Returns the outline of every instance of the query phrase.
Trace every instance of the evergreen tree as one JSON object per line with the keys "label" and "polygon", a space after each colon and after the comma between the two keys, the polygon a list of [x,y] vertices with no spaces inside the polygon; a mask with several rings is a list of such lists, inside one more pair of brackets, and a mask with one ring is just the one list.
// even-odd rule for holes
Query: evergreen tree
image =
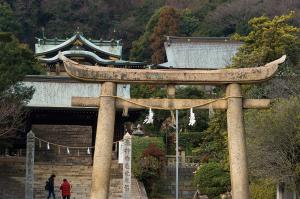
{"label": "evergreen tree", "polygon": [[275,16],[272,20],[268,16],[256,17],[250,20],[249,24],[251,31],[248,35],[244,36],[236,34],[231,38],[244,42],[244,44],[239,50],[233,60],[233,67],[252,67],[262,65],[273,60],[277,59],[283,55],[286,54],[291,65],[295,67],[299,61],[300,45],[300,41],[299,36],[300,28],[293,26],[289,24],[290,20],[295,17],[295,12],[291,12],[288,14],[279,16]]}
{"label": "evergreen tree", "polygon": [[165,7],[160,13],[158,23],[154,29],[154,30],[150,37],[150,46],[153,52],[152,57],[151,55],[152,63],[157,64],[162,63],[166,61],[166,58],[164,46],[165,36],[175,36],[178,34],[179,30],[178,31],[179,25],[179,17],[180,17],[176,9],[169,7]]}
{"label": "evergreen tree", "polygon": [[7,148],[11,146],[14,141],[15,135],[11,132],[16,132],[21,125],[23,120],[24,112],[24,105],[30,100],[32,95],[34,91],[33,88],[24,87],[21,82],[26,74],[39,74],[41,70],[35,59],[33,54],[27,45],[19,43],[19,41],[10,33],[0,33],[0,113],[0,135],[2,135],[0,139],[0,146],[3,146]]}
{"label": "evergreen tree", "polygon": [[17,34],[20,30],[20,26],[15,17],[12,10],[11,9],[9,5],[5,3],[0,1],[0,32],[9,32]]}

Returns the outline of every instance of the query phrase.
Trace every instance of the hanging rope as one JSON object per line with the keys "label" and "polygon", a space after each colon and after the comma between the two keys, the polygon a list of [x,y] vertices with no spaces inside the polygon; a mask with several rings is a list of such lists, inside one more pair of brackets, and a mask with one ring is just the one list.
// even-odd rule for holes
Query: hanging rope
{"label": "hanging rope", "polygon": [[[46,143],[47,147],[47,150],[50,150],[50,147],[51,145],[59,147],[58,148],[60,153],[60,148],[66,148],[66,149],[69,154],[71,148],[72,149],[87,149],[87,153],[90,153],[90,149],[95,147],[93,146],[80,147],[78,146],[71,146],[63,145],[51,142],[35,136],[35,139],[39,140],[39,146],[41,146],[41,142]],[[123,141],[123,139],[118,141],[113,142],[113,144],[115,144],[121,141]]]}
{"label": "hanging rope", "polygon": [[107,95],[101,95],[100,98],[103,97],[109,97],[119,99],[128,103],[133,104],[138,106],[143,107],[147,109],[165,110],[183,110],[200,107],[206,106],[213,103],[218,101],[225,100],[232,98],[243,98],[243,96],[229,96],[221,98],[215,99],[213,99],[209,101],[202,104],[197,105],[193,106],[174,107],[170,108],[165,107],[151,106],[140,103],[135,102],[129,99],[124,98],[119,96]]}

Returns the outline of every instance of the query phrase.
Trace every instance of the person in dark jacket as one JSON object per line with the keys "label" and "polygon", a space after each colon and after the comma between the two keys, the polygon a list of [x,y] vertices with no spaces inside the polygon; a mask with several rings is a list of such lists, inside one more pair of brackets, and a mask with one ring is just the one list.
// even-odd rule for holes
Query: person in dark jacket
{"label": "person in dark jacket", "polygon": [[50,199],[51,195],[53,196],[53,199],[55,199],[54,186],[54,180],[56,176],[53,174],[52,174],[48,180],[48,195],[47,199]]}
{"label": "person in dark jacket", "polygon": [[67,179],[63,179],[63,183],[61,184],[60,189],[62,193],[62,198],[65,199],[70,199],[71,193],[71,186],[69,182],[68,183]]}

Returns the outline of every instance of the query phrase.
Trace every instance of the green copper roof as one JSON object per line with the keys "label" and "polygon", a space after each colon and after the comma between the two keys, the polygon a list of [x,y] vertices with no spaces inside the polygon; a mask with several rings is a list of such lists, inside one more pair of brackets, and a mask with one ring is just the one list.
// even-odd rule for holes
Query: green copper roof
{"label": "green copper roof", "polygon": [[[83,57],[87,57],[92,59],[97,63],[101,65],[105,65],[124,66],[140,66],[142,67],[146,65],[146,63],[140,62],[136,62],[121,60],[109,60],[101,58],[99,56],[92,52],[83,50],[69,50],[67,51],[63,51],[61,52],[64,56],[71,57],[73,56],[78,57],[78,56]],[[60,61],[59,56],[58,54],[53,57],[49,58],[38,58],[40,62],[45,63],[55,63],[59,61]]]}
{"label": "green copper roof", "polygon": [[[39,42],[35,44],[35,52],[37,56],[45,55],[50,53],[54,53],[64,49],[72,45],[84,45],[96,52],[98,52],[111,56],[120,58],[122,53],[122,47],[119,40],[101,41],[103,40],[94,40],[86,39],[83,35],[78,32],[75,35],[70,38],[66,40],[60,39],[43,39],[37,38]],[[77,40],[80,44],[76,44]]]}

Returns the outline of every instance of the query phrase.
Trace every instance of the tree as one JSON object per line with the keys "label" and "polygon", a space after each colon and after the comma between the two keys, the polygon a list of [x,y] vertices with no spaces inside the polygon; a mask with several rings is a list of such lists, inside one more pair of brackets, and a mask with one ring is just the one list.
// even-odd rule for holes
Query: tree
{"label": "tree", "polygon": [[272,19],[266,16],[258,17],[254,18],[249,21],[249,25],[252,30],[248,35],[244,36],[237,34],[233,35],[233,39],[243,41],[244,44],[233,59],[232,67],[251,67],[263,65],[280,57],[285,54],[287,55],[287,59],[286,63],[280,66],[278,75],[270,81],[264,84],[245,87],[244,88],[246,95],[250,97],[263,98],[287,97],[291,95],[300,95],[299,78],[297,78],[297,73],[300,55],[300,40],[298,35],[300,31],[300,29],[290,24],[290,22],[296,14],[293,11],[285,15],[276,16]]}
{"label": "tree", "polygon": [[152,15],[147,24],[143,35],[140,36],[137,40],[133,42],[131,51],[130,52],[130,59],[132,60],[141,61],[145,60],[150,62],[151,58],[152,51],[150,47],[150,40],[149,42],[150,36],[153,32],[155,27],[158,22],[160,14],[161,10],[162,12],[162,7],[161,9],[156,10],[154,14]]}
{"label": "tree", "polygon": [[164,43],[166,40],[166,36],[191,36],[196,29],[197,29],[199,25],[199,21],[190,9],[178,10],[172,7],[167,7],[167,6],[159,9],[154,13],[148,22],[143,35],[137,40],[133,42],[133,47],[130,53],[130,59],[133,60],[142,61],[146,60],[156,64],[166,61],[165,49],[164,48]]}
{"label": "tree", "polygon": [[298,34],[300,30],[299,28],[289,24],[289,21],[295,16],[295,12],[291,12],[285,15],[276,16],[272,19],[266,16],[252,18],[249,22],[249,25],[252,30],[248,35],[244,36],[236,34],[232,37],[235,41],[236,40],[244,42],[244,44],[233,59],[233,67],[246,67],[259,66],[271,61],[277,59],[283,55],[286,54],[291,65],[295,67],[299,63],[300,44],[300,40]]}
{"label": "tree", "polygon": [[166,58],[164,46],[165,36],[176,36],[178,33],[179,19],[179,15],[176,9],[169,7],[165,7],[160,13],[158,23],[150,37],[150,46],[153,52],[152,57],[151,55],[152,63],[158,64],[166,61]]}
{"label": "tree", "polygon": [[226,164],[228,160],[228,156],[227,135],[227,131],[226,116],[225,112],[217,111],[213,117],[208,123],[208,128],[202,132],[202,141],[197,148],[195,148],[193,152],[199,156],[202,157],[202,162],[204,163],[210,161],[223,162],[221,163]]}
{"label": "tree", "polygon": [[13,12],[8,4],[0,2],[0,32],[9,32],[18,33],[20,30],[20,26],[17,21],[13,13]]}
{"label": "tree", "polygon": [[200,21],[199,20],[193,13],[190,9],[185,9],[180,12],[179,30],[180,36],[192,36],[193,33],[198,29],[200,25]]}
{"label": "tree", "polygon": [[26,74],[39,74],[41,70],[39,65],[37,63],[32,52],[27,45],[20,43],[15,37],[15,36],[9,33],[1,33],[0,36],[0,95],[5,92],[10,91],[9,89],[18,82],[22,80]]}
{"label": "tree", "polygon": [[12,142],[7,138],[12,138],[16,136],[11,134],[12,132],[16,132],[21,125],[24,114],[24,106],[30,99],[33,93],[33,89],[25,87],[20,83],[23,79],[26,74],[39,74],[41,70],[35,59],[33,54],[25,44],[21,44],[11,33],[0,33],[0,109],[1,113],[0,120],[0,134],[1,135],[0,145],[10,146]]}
{"label": "tree", "polygon": [[300,175],[300,123],[300,101],[299,97],[289,97],[291,98],[277,100],[273,105],[271,109],[259,111],[255,110],[247,111],[245,118],[247,137],[247,142],[249,154],[249,166],[252,177],[273,179],[278,182],[286,182],[287,179],[292,178],[292,187],[298,186],[298,193],[299,195]]}
{"label": "tree", "polygon": [[273,17],[277,15],[281,15],[293,9],[297,13],[298,13],[294,20],[295,24],[300,25],[299,10],[300,1],[290,0],[283,1],[279,0],[263,0],[265,1],[257,0],[234,0],[232,1],[225,1],[225,3],[215,5],[216,8],[210,11],[205,14],[199,15],[204,18],[201,22],[201,26],[199,26],[198,34],[210,36],[229,36],[235,33],[238,33],[243,35],[248,34],[251,30],[249,26],[248,27],[248,22],[251,18],[256,17],[263,15]]}
{"label": "tree", "polygon": [[201,194],[204,194],[213,199],[219,198],[220,194],[227,193],[225,192],[230,192],[230,175],[228,170],[224,169],[223,165],[219,163],[213,162],[211,162],[206,164],[200,165],[196,171],[194,178],[194,183],[200,191]]}

